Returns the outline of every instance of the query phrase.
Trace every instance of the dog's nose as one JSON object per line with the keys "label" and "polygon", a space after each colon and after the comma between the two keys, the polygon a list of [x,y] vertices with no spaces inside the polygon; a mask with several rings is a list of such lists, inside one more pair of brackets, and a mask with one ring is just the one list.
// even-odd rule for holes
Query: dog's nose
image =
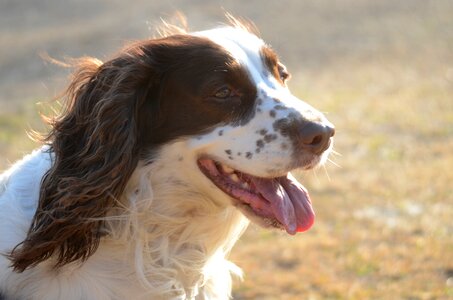
{"label": "dog's nose", "polygon": [[320,154],[326,150],[330,145],[330,139],[335,133],[335,128],[330,124],[326,124],[314,122],[309,122],[302,125],[299,130],[299,144],[303,149],[308,151],[314,154]]}

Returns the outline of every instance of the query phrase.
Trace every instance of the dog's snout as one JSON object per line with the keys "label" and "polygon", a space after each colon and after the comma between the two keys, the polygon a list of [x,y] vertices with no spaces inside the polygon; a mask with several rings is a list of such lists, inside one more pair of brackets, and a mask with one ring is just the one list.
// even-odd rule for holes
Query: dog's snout
{"label": "dog's snout", "polygon": [[327,149],[330,145],[330,139],[335,133],[335,128],[330,124],[326,124],[314,122],[304,123],[299,129],[298,132],[299,145],[304,149],[314,154],[320,154]]}

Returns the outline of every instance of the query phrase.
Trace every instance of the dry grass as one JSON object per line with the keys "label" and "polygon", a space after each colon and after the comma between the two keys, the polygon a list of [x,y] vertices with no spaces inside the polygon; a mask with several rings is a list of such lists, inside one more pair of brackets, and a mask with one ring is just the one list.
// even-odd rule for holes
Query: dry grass
{"label": "dry grass", "polygon": [[[393,1],[343,0],[336,2],[320,0],[316,1],[287,1],[287,11],[282,13],[280,4],[261,1],[231,1],[222,5],[237,15],[249,16],[283,57],[295,75],[290,85],[295,94],[326,112],[337,127],[336,149],[342,156],[331,156],[338,167],[331,163],[315,171],[299,175],[311,192],[317,214],[317,223],[309,232],[292,237],[252,227],[234,249],[231,258],[245,270],[245,282],[235,284],[235,299],[453,299],[453,153],[453,5],[449,0],[426,1]],[[10,98],[0,97],[0,103],[4,108],[0,113],[0,168],[35,146],[24,136],[24,128],[38,125],[36,109],[31,103],[41,100],[33,95],[53,96],[49,89],[37,88],[47,74],[56,71],[30,59],[34,51],[58,49],[57,53],[76,55],[106,53],[107,47],[121,44],[122,40],[147,36],[146,30],[132,34],[145,22],[124,22],[134,16],[144,19],[144,11],[172,11],[177,8],[186,12],[191,23],[201,28],[220,19],[219,2],[194,1],[189,8],[182,1],[166,6],[137,1],[137,8],[115,20],[126,4],[119,2],[115,4],[117,11],[110,9],[103,13],[101,2],[91,6],[99,15],[99,22],[89,21],[78,27],[77,18],[69,19],[62,28],[64,32],[57,30],[44,21],[37,26],[20,26],[0,31],[0,37],[12,44],[17,34],[30,33],[22,36],[21,45],[36,50],[0,51],[0,86]],[[17,66],[15,77],[6,79],[6,67]],[[112,31],[123,33],[119,38],[108,37]],[[25,68],[22,59],[34,68]],[[76,6],[85,4],[69,2]]]}

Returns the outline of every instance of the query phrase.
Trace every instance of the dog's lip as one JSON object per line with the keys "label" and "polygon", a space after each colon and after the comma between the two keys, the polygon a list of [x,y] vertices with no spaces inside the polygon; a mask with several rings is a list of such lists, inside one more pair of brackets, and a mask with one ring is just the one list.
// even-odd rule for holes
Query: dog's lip
{"label": "dog's lip", "polygon": [[204,175],[208,178],[222,191],[234,199],[238,207],[243,207],[245,205],[257,216],[265,220],[265,224],[270,224],[278,228],[284,228],[290,234],[306,231],[313,225],[315,215],[311,205],[311,201],[307,191],[290,173],[278,177],[268,178],[257,177],[232,168],[225,164],[207,157],[201,157],[197,162],[200,169]]}

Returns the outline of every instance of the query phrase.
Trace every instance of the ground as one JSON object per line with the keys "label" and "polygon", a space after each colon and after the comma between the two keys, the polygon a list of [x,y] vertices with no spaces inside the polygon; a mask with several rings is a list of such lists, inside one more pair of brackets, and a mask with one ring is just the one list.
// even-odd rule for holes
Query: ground
{"label": "ground", "polygon": [[170,1],[164,5],[152,1],[65,1],[6,1],[0,3],[0,169],[5,167],[38,145],[27,139],[26,130],[30,128],[43,129],[37,112],[44,110],[43,106],[34,104],[54,97],[64,85],[68,71],[44,62],[38,55],[45,52],[54,57],[92,55],[104,59],[127,41],[151,36],[154,32],[148,29],[159,22],[159,17],[168,18],[176,9],[184,12],[193,28],[201,30],[224,20],[222,14],[226,10],[254,21],[264,37],[277,51],[293,75],[290,85],[293,93],[326,113],[337,129],[335,148],[337,152],[325,166],[310,172],[297,174],[309,189],[317,215],[316,223],[310,231],[293,236],[251,227],[233,250],[231,259],[244,269],[244,281],[235,283],[234,299],[453,299],[453,152],[453,4],[450,0],[373,1],[369,0],[267,1]]}

